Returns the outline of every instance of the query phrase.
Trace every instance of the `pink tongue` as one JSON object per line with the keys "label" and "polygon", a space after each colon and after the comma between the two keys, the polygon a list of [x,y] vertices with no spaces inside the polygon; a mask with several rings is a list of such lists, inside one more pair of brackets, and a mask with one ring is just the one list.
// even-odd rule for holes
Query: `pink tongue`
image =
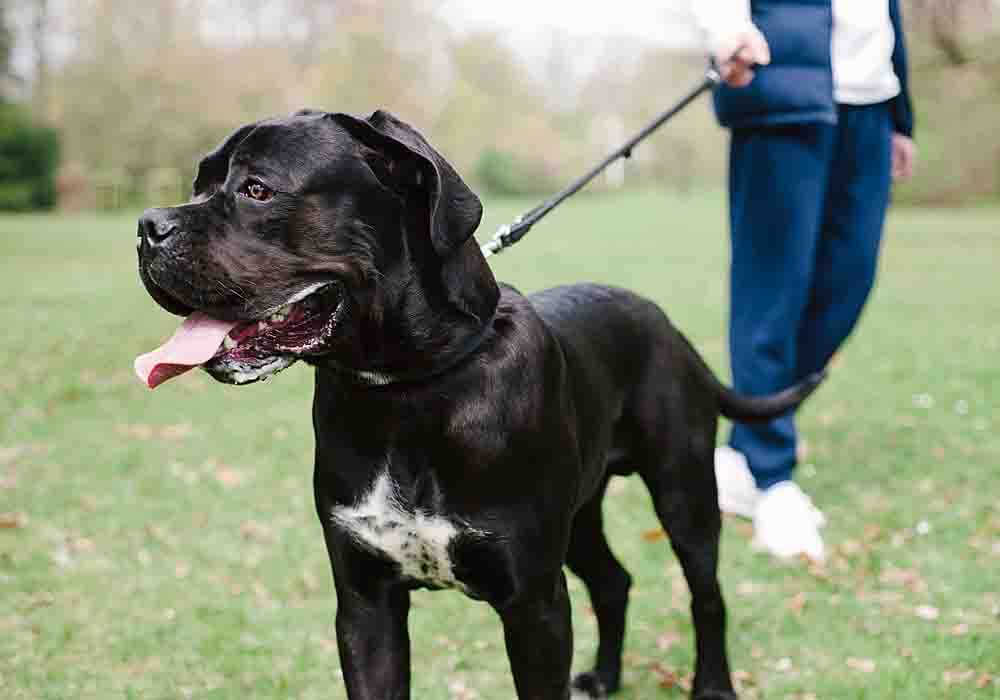
{"label": "pink tongue", "polygon": [[209,317],[199,312],[194,312],[188,317],[165,344],[155,350],[135,358],[134,367],[138,378],[151,389],[210,360],[216,353],[227,335],[238,323],[220,321]]}

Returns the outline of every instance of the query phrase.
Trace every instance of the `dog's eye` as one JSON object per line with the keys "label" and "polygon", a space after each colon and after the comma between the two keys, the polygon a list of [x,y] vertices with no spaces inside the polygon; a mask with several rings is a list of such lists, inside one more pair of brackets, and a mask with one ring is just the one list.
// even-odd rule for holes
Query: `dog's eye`
{"label": "dog's eye", "polygon": [[256,180],[248,180],[239,190],[240,194],[256,201],[263,202],[269,201],[273,196],[273,191],[269,189],[266,185]]}

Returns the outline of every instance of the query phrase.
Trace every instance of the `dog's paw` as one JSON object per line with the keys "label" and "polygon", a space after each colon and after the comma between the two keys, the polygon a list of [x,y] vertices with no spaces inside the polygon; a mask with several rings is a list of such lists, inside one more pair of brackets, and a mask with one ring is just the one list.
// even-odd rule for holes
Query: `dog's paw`
{"label": "dog's paw", "polygon": [[693,694],[692,700],[738,700],[738,697],[736,693],[732,691],[714,690],[707,690]]}
{"label": "dog's paw", "polygon": [[608,696],[605,686],[596,673],[592,672],[586,672],[578,675],[573,679],[571,700],[605,700]]}

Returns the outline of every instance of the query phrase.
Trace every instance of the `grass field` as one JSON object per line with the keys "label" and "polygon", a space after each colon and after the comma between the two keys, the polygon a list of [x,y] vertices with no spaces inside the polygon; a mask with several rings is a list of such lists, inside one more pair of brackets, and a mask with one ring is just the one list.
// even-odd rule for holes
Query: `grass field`
{"label": "grass field", "polygon": [[[134,270],[134,217],[0,218],[0,580],[0,698],[27,698],[344,698],[332,626],[336,603],[311,494],[310,370],[298,365],[271,382],[242,389],[223,386],[193,372],[151,394],[132,377],[132,358],[164,340],[177,324],[143,293]],[[744,698],[1000,698],[1000,209],[896,211],[890,222],[881,279],[859,333],[835,361],[830,380],[803,412],[801,424],[809,446],[800,481],[827,513],[831,561],[824,570],[773,563],[750,549],[747,524],[726,520],[721,576],[730,611],[730,655]],[[576,199],[494,264],[499,276],[527,290],[585,278],[627,285],[657,299],[722,374],[725,369],[726,242],[721,196],[680,198],[650,192]],[[612,544],[637,580],[630,611],[623,700],[682,697],[693,660],[687,590],[638,482],[619,480],[606,506]],[[416,593],[411,621],[416,700],[513,699],[498,623],[489,609],[453,593]],[[582,588],[573,580],[577,668],[590,664],[596,632]],[[520,211],[526,203],[504,202],[489,206],[485,233]]]}

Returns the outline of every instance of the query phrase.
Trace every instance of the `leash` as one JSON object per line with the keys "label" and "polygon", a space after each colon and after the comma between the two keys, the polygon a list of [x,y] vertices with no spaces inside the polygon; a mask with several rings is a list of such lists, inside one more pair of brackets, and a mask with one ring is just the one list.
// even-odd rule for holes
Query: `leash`
{"label": "leash", "polygon": [[713,62],[706,72],[701,82],[684,96],[673,106],[658,116],[626,143],[603,160],[594,168],[548,200],[526,213],[516,218],[512,223],[501,226],[490,240],[480,248],[486,258],[497,254],[515,244],[528,233],[535,224],[565,200],[575,194],[618,159],[631,157],[633,148],[644,140],[706,92],[712,90],[722,82],[721,73]]}

